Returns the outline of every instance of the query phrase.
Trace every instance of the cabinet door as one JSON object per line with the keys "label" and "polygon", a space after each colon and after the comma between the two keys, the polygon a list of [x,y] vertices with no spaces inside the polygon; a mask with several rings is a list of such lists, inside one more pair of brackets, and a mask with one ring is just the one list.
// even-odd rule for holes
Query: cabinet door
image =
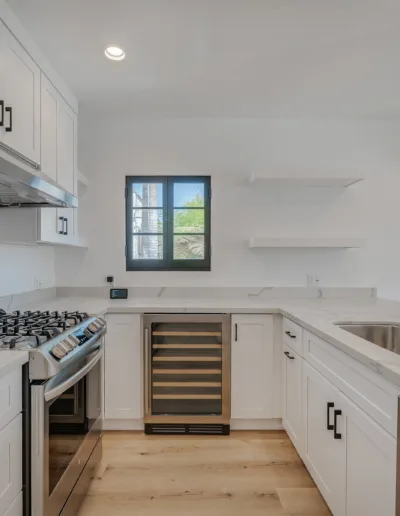
{"label": "cabinet door", "polygon": [[0,514],[4,514],[12,504],[15,499],[22,489],[22,415],[20,414],[8,425],[0,432]]}
{"label": "cabinet door", "polygon": [[76,179],[77,139],[77,119],[76,115],[61,97],[58,105],[57,144],[57,158],[58,162],[57,171],[57,183],[64,189],[73,194],[76,193]]}
{"label": "cabinet door", "polygon": [[274,397],[273,378],[273,316],[267,315],[234,315],[232,319],[232,346],[231,407],[232,418],[243,419],[266,419],[274,417],[273,406]]}
{"label": "cabinet door", "polygon": [[341,404],[345,414],[347,449],[347,497],[346,501],[347,507],[346,516],[393,516],[395,512],[396,486],[396,441],[391,435],[344,395],[342,394]]}
{"label": "cabinet door", "polygon": [[57,92],[46,76],[42,74],[41,77],[41,171],[55,182],[57,181],[57,167],[58,163],[57,154],[57,129],[59,96]]}
{"label": "cabinet door", "polygon": [[283,344],[283,425],[294,445],[300,454],[302,454],[302,433],[303,429],[302,420],[302,358],[285,344]]}
{"label": "cabinet door", "polygon": [[[63,225],[63,234],[60,242],[67,244],[68,243],[73,243],[75,236],[75,229],[74,218],[75,208],[58,208],[57,211],[57,219],[59,223]],[[61,218],[65,219],[62,224]]]}
{"label": "cabinet door", "polygon": [[[10,32],[4,25],[0,25],[0,51],[1,73],[1,96],[6,108],[11,108],[11,111],[5,113],[4,130],[1,134],[1,139],[4,144],[35,163],[40,165],[40,69]],[[11,129],[6,132],[6,128]]]}
{"label": "cabinet door", "polygon": [[[334,424],[334,410],[341,410],[340,392],[311,366],[303,361],[303,383],[304,433],[305,437],[303,459],[309,471],[330,508],[335,516],[345,516],[346,484],[346,457],[345,430],[343,422],[343,415],[337,417],[338,426],[337,431],[342,434],[340,439],[335,439],[333,430],[328,429],[328,424]],[[334,403],[334,407],[328,408],[328,403]]]}
{"label": "cabinet door", "polygon": [[105,419],[140,419],[142,415],[143,402],[142,397],[141,334],[141,316],[134,314],[108,314],[107,319],[108,329],[106,337],[105,356]]}

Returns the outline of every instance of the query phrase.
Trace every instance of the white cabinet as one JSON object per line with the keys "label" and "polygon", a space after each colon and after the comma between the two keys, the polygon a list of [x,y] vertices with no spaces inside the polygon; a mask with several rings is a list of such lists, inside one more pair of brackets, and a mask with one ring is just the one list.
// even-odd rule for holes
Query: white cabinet
{"label": "white cabinet", "polygon": [[18,415],[22,409],[22,376],[20,368],[16,368],[4,376],[0,380],[0,430]]}
{"label": "white cabinet", "polygon": [[107,330],[105,352],[105,420],[137,420],[142,418],[143,413],[141,350],[142,345],[141,332],[141,316],[136,314],[107,314]]}
{"label": "white cabinet", "polygon": [[[42,172],[58,184],[62,188],[77,196],[77,116],[60,95],[44,74],[42,74],[41,96],[42,138]],[[77,239],[76,228],[76,209],[70,208],[45,208],[40,210],[38,225],[39,230],[38,241],[71,245]]]}
{"label": "white cabinet", "polygon": [[0,432],[0,515],[5,514],[21,491],[22,487],[22,415],[20,414]]}
{"label": "white cabinet", "polygon": [[57,133],[57,183],[64,189],[75,195],[77,189],[76,185],[77,179],[77,116],[61,97],[58,104]]}
{"label": "white cabinet", "polygon": [[303,362],[303,388],[304,426],[305,438],[303,459],[314,480],[335,516],[345,516],[346,484],[346,458],[345,429],[343,423],[343,411],[340,407],[340,391],[308,364]]}
{"label": "white cabinet", "polygon": [[295,352],[285,344],[283,344],[283,416],[282,421],[284,427],[297,450],[302,456],[303,444],[303,429],[302,418],[303,412],[302,408],[303,404],[302,393],[302,358]]}
{"label": "white cabinet", "polygon": [[4,114],[4,123],[0,135],[0,142],[13,151],[20,158],[25,158],[34,164],[39,165],[41,160],[40,151],[40,69],[25,50],[4,25],[0,24],[0,59],[1,95],[0,100],[4,102],[4,112],[0,106],[0,118]]}
{"label": "white cabinet", "polygon": [[273,315],[233,315],[232,320],[231,397],[231,417],[237,419],[268,419],[274,417],[274,370]]}
{"label": "white cabinet", "polygon": [[345,396],[341,394],[340,405],[343,413],[347,446],[346,469],[347,486],[346,507],[346,516],[394,516],[395,512],[396,486],[396,440],[384,429],[374,421]]}

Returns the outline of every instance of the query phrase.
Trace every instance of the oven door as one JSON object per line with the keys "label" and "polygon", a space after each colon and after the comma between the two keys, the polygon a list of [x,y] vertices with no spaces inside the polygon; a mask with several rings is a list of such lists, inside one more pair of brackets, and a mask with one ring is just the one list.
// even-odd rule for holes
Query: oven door
{"label": "oven door", "polygon": [[46,382],[32,384],[31,389],[32,411],[32,430],[31,473],[32,489],[31,512],[32,516],[55,516],[60,514],[102,434],[103,408],[102,392],[104,343],[102,339],[91,353],[76,363],[70,366]]}

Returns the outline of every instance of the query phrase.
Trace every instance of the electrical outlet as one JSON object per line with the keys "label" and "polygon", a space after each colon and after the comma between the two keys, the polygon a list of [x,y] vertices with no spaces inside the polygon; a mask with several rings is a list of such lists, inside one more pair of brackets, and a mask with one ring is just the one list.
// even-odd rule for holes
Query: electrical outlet
{"label": "electrical outlet", "polygon": [[321,283],[321,279],[319,275],[317,274],[311,275],[313,274],[307,274],[306,277],[306,281],[307,287],[319,287]]}
{"label": "electrical outlet", "polygon": [[43,280],[37,277],[35,277],[34,282],[34,288],[37,290],[39,290],[43,288]]}

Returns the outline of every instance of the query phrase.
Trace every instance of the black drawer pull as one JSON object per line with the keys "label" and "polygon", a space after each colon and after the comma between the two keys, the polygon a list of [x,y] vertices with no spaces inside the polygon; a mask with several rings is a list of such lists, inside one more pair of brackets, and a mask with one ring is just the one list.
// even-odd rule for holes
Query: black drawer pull
{"label": "black drawer pull", "polygon": [[65,225],[64,228],[64,233],[62,234],[67,235],[68,235],[68,219],[66,218],[64,218]]}
{"label": "black drawer pull", "polygon": [[290,331],[285,331],[285,334],[289,336],[290,338],[295,339],[296,337],[296,335],[292,335]]}
{"label": "black drawer pull", "polygon": [[334,425],[330,423],[330,409],[334,407],[334,403],[332,402],[328,402],[327,405],[327,430],[332,431],[330,430],[334,430]]}
{"label": "black drawer pull", "polygon": [[13,123],[12,114],[12,107],[7,107],[6,106],[5,111],[9,113],[9,126],[5,128],[5,131],[8,132],[12,132],[12,121]]}
{"label": "black drawer pull", "polygon": [[65,234],[64,233],[64,217],[59,217],[58,219],[61,223],[61,229],[58,230],[58,233],[61,235]]}
{"label": "black drawer pull", "polygon": [[289,352],[285,351],[284,353],[290,360],[294,360],[296,358],[293,356],[291,356]]}
{"label": "black drawer pull", "polygon": [[238,340],[238,325],[239,324],[235,323],[235,342],[239,341]]}
{"label": "black drawer pull", "polygon": [[337,417],[342,415],[342,411],[340,410],[334,410],[334,439],[340,439],[342,438],[342,434],[338,432],[337,431]]}
{"label": "black drawer pull", "polygon": [[1,114],[0,127],[3,127],[4,125],[4,102],[5,101],[1,100],[0,101]]}

